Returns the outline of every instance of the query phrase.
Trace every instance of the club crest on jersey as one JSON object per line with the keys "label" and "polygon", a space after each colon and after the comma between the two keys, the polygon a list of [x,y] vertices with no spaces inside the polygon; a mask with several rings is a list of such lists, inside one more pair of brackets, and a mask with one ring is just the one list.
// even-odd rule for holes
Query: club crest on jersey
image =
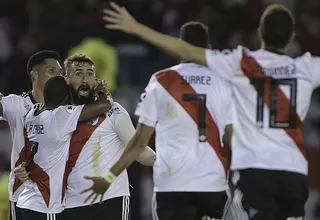
{"label": "club crest on jersey", "polygon": [[73,106],[68,106],[67,105],[66,110],[69,114],[71,114],[74,108]]}
{"label": "club crest on jersey", "polygon": [[99,120],[99,117],[93,117],[95,118],[91,118],[90,121],[93,126],[97,124]]}

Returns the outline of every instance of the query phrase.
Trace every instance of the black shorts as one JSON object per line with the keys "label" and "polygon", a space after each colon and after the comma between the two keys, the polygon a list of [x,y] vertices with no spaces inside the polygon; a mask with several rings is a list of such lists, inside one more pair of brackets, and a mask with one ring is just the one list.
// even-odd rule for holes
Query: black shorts
{"label": "black shorts", "polygon": [[221,219],[223,215],[226,205],[228,198],[227,191],[221,192],[155,192],[153,200],[153,219],[166,220],[189,220],[214,219]]}
{"label": "black shorts", "polygon": [[10,220],[21,220],[22,218],[21,213],[21,209],[15,205],[18,203],[14,202],[11,202],[10,200]]}
{"label": "black shorts", "polygon": [[22,220],[62,220],[62,213],[55,214],[51,213],[45,213],[37,212],[32,210],[26,209],[21,208]]}
{"label": "black shorts", "polygon": [[130,196],[124,196],[122,197],[118,197],[106,200],[101,203],[102,204],[97,203],[90,206],[85,206],[66,209],[63,212],[63,219],[66,220],[104,220],[108,219],[113,220],[130,220]]}
{"label": "black shorts", "polygon": [[235,187],[234,195],[232,205],[233,214],[235,215],[238,220],[246,219],[255,220],[286,220],[291,218],[294,219],[303,219],[305,213],[304,208],[308,195],[307,176],[298,173],[282,171],[255,169],[245,169],[233,172],[232,181]]}

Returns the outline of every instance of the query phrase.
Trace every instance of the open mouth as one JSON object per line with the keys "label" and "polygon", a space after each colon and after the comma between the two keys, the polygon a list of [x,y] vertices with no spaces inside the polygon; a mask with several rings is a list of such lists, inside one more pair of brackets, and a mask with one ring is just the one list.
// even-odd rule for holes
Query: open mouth
{"label": "open mouth", "polygon": [[83,86],[78,89],[78,94],[81,96],[88,96],[90,91],[88,86]]}

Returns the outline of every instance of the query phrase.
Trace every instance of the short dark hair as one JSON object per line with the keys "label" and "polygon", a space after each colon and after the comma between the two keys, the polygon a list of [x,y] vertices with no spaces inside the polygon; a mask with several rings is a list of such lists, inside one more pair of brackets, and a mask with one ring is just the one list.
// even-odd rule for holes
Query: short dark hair
{"label": "short dark hair", "polygon": [[43,50],[37,52],[30,57],[27,63],[27,72],[30,78],[31,75],[31,71],[38,65],[44,62],[46,58],[47,59],[54,59],[61,63],[61,58],[59,54],[57,52],[49,50]]}
{"label": "short dark hair", "polygon": [[50,104],[51,105],[60,105],[65,99],[69,94],[69,87],[66,82],[63,76],[56,76],[47,80],[47,81],[45,84],[43,93],[44,95],[44,101],[46,105]]}
{"label": "short dark hair", "polygon": [[284,48],[289,42],[292,36],[294,30],[295,22],[292,14],[289,9],[282,5],[278,4],[273,4],[266,9],[261,17],[260,22],[260,27],[262,35],[264,41],[267,46],[271,46],[277,48]]}
{"label": "short dark hair", "polygon": [[209,44],[209,40],[208,27],[203,24],[204,23],[192,21],[191,22],[185,23],[180,29],[180,38],[185,41],[195,46],[206,48],[207,48]]}
{"label": "short dark hair", "polygon": [[68,76],[70,73],[70,71],[69,71],[72,64],[76,62],[81,63],[88,63],[90,65],[94,65],[94,62],[88,55],[80,53],[78,53],[68,57],[64,62],[64,65],[66,73]]}

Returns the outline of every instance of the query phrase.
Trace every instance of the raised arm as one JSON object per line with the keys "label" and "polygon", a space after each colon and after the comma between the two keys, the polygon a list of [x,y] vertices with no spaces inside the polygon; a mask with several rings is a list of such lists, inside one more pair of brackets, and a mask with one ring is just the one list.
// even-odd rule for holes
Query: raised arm
{"label": "raised arm", "polygon": [[124,7],[121,7],[116,4],[112,2],[110,4],[113,10],[107,9],[104,10],[105,16],[102,18],[108,23],[104,26],[108,29],[119,30],[129,34],[135,35],[161,49],[165,51],[173,56],[182,60],[188,60],[197,63],[206,67],[205,48],[196,47],[188,43],[177,38],[162,34],[136,21],[128,12]]}

